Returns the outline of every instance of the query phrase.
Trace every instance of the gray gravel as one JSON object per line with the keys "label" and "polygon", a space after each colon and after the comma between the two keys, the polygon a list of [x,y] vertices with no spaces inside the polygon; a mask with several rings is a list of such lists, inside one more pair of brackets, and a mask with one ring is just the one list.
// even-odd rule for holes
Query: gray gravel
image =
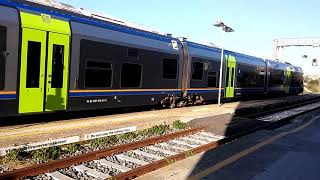
{"label": "gray gravel", "polygon": [[105,159],[111,162],[127,167],[133,169],[138,167],[141,166],[132,162],[121,160],[114,156],[108,156],[110,157],[106,157]]}
{"label": "gray gravel", "polygon": [[9,171],[11,170],[7,167],[3,165],[0,165],[0,173],[3,173]]}
{"label": "gray gravel", "polygon": [[60,171],[59,172],[72,178],[79,180],[91,180],[96,179],[88,175],[81,172],[77,171],[72,167],[69,168],[63,169],[58,170]]}
{"label": "gray gravel", "polygon": [[39,175],[34,177],[30,177],[24,178],[27,180],[52,180],[54,179],[50,177],[45,175],[46,174],[41,174],[43,175]]}

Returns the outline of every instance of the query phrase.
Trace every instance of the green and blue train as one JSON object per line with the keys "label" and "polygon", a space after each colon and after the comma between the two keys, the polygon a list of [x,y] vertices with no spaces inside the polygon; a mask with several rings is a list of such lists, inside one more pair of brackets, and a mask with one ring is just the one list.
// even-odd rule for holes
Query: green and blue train
{"label": "green and blue train", "polygon": [[[160,104],[167,107],[179,107],[218,99],[218,94],[220,59],[221,49],[208,46],[169,36],[131,27],[69,11],[30,2],[17,0],[0,0],[0,117],[62,111],[76,111]],[[303,90],[303,73],[301,68],[277,61],[267,60],[226,50],[224,60],[223,83],[222,94],[224,98],[231,98],[269,94],[300,94]]]}

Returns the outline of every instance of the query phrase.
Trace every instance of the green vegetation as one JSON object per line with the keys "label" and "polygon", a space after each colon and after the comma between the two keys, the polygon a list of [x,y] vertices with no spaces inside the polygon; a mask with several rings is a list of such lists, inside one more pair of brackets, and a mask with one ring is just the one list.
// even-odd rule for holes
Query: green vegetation
{"label": "green vegetation", "polygon": [[106,147],[107,145],[111,145],[116,144],[119,140],[118,136],[116,135],[112,136],[109,136],[107,137],[94,139],[90,141],[90,146],[94,148]]}
{"label": "green vegetation", "polygon": [[10,161],[17,161],[19,156],[19,150],[11,150],[5,155],[4,159]]}
{"label": "green vegetation", "polygon": [[132,140],[138,137],[138,134],[134,132],[130,132],[128,133],[127,133],[119,135],[119,139],[128,140]]}
{"label": "green vegetation", "polygon": [[54,160],[59,158],[61,154],[62,151],[60,147],[50,147],[46,148],[37,150],[31,152],[31,156],[34,161],[39,162],[46,162],[50,160]]}
{"label": "green vegetation", "polygon": [[66,152],[70,154],[72,154],[80,150],[81,148],[81,147],[80,143],[74,143],[67,145],[65,149],[64,148],[64,152]]}
{"label": "green vegetation", "polygon": [[187,124],[183,122],[180,121],[180,120],[176,120],[178,121],[173,122],[172,127],[174,129],[182,130],[187,128]]}

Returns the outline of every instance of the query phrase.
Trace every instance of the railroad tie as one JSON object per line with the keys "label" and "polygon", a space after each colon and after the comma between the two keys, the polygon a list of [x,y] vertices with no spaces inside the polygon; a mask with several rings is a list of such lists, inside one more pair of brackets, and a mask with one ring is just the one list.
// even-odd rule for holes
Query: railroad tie
{"label": "railroad tie", "polygon": [[99,160],[95,160],[95,162],[99,163],[104,166],[110,167],[118,170],[122,172],[126,172],[131,170],[132,169],[127,167],[114,163],[109,161],[105,159],[101,159]]}
{"label": "railroad tie", "polygon": [[210,134],[212,133],[202,132],[200,133],[198,134],[200,134],[204,136],[205,136],[217,139],[218,140],[224,139],[225,137],[225,136]]}
{"label": "railroad tie", "polygon": [[202,145],[207,144],[208,144],[208,142],[203,140],[198,139],[190,137],[185,137],[181,138],[181,139],[194,142],[202,144]]}
{"label": "railroad tie", "polygon": [[173,151],[166,150],[153,146],[148,146],[147,148],[154,151],[159,151],[164,153],[165,154],[171,155],[172,156],[178,154],[177,152],[173,152]]}
{"label": "railroad tie", "polygon": [[118,155],[114,155],[119,159],[125,161],[133,162],[133,163],[141,165],[145,165],[149,164],[148,162],[133,158],[123,154],[116,154]]}
{"label": "railroad tie", "polygon": [[198,147],[199,145],[190,144],[184,141],[178,140],[171,140],[171,142],[175,143],[175,144],[187,146],[194,148]]}
{"label": "railroad tie", "polygon": [[165,158],[157,155],[152,154],[139,150],[134,150],[133,152],[136,154],[147,157],[158,160],[164,159]]}
{"label": "railroad tie", "polygon": [[110,175],[96,171],[96,170],[89,168],[83,165],[77,165],[79,166],[75,166],[74,169],[77,171],[88,174],[88,175],[93,177],[95,178],[102,179],[106,179],[111,177]]}
{"label": "railroad tie", "polygon": [[158,144],[165,147],[170,147],[174,149],[182,150],[183,151],[187,151],[191,149],[191,148],[184,147],[180,146],[172,145],[165,142],[163,143]]}
{"label": "railroad tie", "polygon": [[195,135],[191,135],[191,137],[205,141],[209,142],[207,143],[212,142],[218,140],[216,138],[212,138],[207,136],[205,136],[198,134],[193,134]]}
{"label": "railroad tie", "polygon": [[46,173],[47,176],[49,176],[55,180],[76,180],[72,178],[63,174],[58,171],[54,171],[56,172]]}

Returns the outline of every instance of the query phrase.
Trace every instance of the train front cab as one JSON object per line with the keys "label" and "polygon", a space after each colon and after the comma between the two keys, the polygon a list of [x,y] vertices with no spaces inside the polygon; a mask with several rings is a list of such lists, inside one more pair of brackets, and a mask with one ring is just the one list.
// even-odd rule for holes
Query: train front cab
{"label": "train front cab", "polygon": [[37,13],[33,14],[25,12],[20,12],[21,22],[21,50],[19,82],[19,100],[18,112],[19,114],[32,113],[37,113],[53,111],[61,111],[66,110],[68,89],[69,50],[71,33],[69,23],[68,21],[54,18],[49,15]]}

